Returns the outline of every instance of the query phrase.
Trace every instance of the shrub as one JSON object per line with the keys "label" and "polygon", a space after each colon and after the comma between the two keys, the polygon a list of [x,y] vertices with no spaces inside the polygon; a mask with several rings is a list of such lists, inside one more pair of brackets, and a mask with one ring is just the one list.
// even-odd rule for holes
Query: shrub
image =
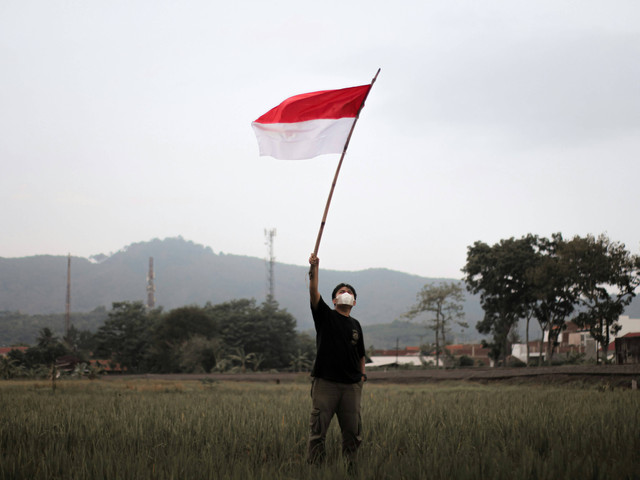
{"label": "shrub", "polygon": [[458,366],[463,367],[469,367],[474,365],[474,360],[468,356],[464,355],[460,356],[462,357],[459,357],[457,362]]}

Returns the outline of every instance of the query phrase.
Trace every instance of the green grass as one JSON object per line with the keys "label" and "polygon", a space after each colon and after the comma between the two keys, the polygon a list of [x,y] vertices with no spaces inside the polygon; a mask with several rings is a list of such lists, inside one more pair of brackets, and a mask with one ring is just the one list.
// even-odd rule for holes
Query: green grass
{"label": "green grass", "polygon": [[363,401],[364,440],[360,451],[357,470],[349,474],[339,452],[339,430],[335,418],[328,439],[328,462],[321,466],[307,466],[305,457],[310,400],[308,384],[214,383],[140,380],[96,381],[60,381],[54,393],[49,382],[0,382],[0,479],[303,479],[361,478],[366,479],[640,479],[640,392],[628,390],[603,391],[570,387],[476,385],[461,383],[407,386],[387,385],[365,385]]}

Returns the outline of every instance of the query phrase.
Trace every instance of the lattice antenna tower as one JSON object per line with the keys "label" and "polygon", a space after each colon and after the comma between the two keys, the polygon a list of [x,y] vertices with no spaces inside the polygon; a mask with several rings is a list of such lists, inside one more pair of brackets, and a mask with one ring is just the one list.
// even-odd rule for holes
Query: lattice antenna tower
{"label": "lattice antenna tower", "polygon": [[274,248],[274,238],[276,235],[276,229],[264,229],[265,239],[265,243],[268,247],[267,270],[267,303],[271,303],[275,301],[274,286],[274,267],[275,263]]}
{"label": "lattice antenna tower", "polygon": [[70,321],[71,289],[71,258],[70,253],[68,254],[67,269],[66,297],[65,312],[65,338],[68,338],[71,324]]}
{"label": "lattice antenna tower", "polygon": [[149,265],[147,279],[147,306],[150,310],[155,307],[155,286],[154,281],[155,277],[154,270],[153,257],[149,257]]}

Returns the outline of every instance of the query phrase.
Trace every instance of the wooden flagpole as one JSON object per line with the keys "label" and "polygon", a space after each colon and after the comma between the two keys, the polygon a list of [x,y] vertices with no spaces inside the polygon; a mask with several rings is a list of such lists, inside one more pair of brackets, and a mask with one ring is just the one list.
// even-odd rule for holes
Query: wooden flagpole
{"label": "wooden flagpole", "polygon": [[[349,133],[335,173],[331,188],[329,193],[316,242],[313,254],[317,255],[327,216],[339,173],[353,132],[361,111],[371,90],[370,88],[361,105],[355,118]],[[371,86],[372,88],[380,72],[380,67],[371,82]]]}

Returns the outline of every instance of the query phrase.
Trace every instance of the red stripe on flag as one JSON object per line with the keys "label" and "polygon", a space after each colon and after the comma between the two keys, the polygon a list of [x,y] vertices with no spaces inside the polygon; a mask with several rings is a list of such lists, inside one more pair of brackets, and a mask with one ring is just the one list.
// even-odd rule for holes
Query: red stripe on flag
{"label": "red stripe on flag", "polygon": [[345,89],[321,91],[297,95],[289,98],[257,119],[255,123],[267,124],[274,123],[294,123],[319,119],[334,119],[356,117],[372,85],[364,85]]}

